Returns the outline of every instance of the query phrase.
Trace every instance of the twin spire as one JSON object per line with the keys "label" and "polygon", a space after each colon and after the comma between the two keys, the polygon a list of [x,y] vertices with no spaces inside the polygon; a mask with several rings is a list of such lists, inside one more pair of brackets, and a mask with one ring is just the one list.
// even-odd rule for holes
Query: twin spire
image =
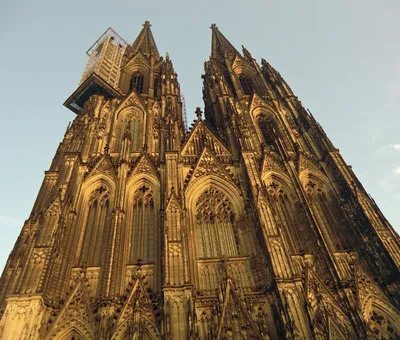
{"label": "twin spire", "polygon": [[[153,35],[150,29],[151,25],[149,21],[144,21],[143,28],[136,39],[132,45],[132,48],[135,53],[139,51],[145,55],[149,56],[153,54],[158,58],[160,57]],[[219,30],[215,23],[213,23],[210,28],[212,29],[212,42],[211,57],[220,57],[224,58],[226,54],[234,54],[241,55],[232,44],[228,40]]]}

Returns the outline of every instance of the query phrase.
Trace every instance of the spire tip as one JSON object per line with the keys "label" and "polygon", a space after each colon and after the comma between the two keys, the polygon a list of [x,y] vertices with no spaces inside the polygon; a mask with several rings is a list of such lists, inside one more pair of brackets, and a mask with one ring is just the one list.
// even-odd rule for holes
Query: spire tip
{"label": "spire tip", "polygon": [[212,23],[210,27],[212,30],[218,30],[218,28],[216,24],[214,23]]}
{"label": "spire tip", "polygon": [[202,120],[202,112],[200,108],[201,107],[197,107],[195,112],[197,117],[198,121]]}

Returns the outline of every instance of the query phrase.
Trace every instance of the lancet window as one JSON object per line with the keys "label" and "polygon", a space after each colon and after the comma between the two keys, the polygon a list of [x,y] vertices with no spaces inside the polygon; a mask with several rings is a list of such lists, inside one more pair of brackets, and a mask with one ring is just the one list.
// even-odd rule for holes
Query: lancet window
{"label": "lancet window", "polygon": [[103,186],[99,186],[91,195],[88,202],[88,212],[87,214],[85,231],[80,259],[81,263],[85,262],[89,266],[97,266],[101,265],[101,260],[105,250],[104,246],[105,244],[105,233],[109,217],[110,207],[110,192]]}
{"label": "lancet window", "polygon": [[231,90],[231,92],[234,88],[230,73],[227,70],[223,72],[223,75],[227,84],[228,84],[228,86]]}
{"label": "lancet window", "polygon": [[138,93],[143,93],[144,85],[144,75],[140,73],[134,73],[131,78],[130,81],[129,88],[129,92],[134,91]]}
{"label": "lancet window", "polygon": [[133,198],[132,223],[130,258],[130,263],[137,263],[139,259],[144,263],[153,263],[155,259],[155,242],[154,238],[156,229],[156,220],[154,196],[153,191],[147,186],[144,185],[136,190]]}
{"label": "lancet window", "polygon": [[232,205],[229,199],[221,192],[215,188],[211,187],[200,196],[196,205],[196,217],[197,233],[199,241],[199,257],[203,258],[208,257],[231,256],[235,256],[239,254],[239,246],[237,230],[235,223],[235,216],[232,209]]}
{"label": "lancet window", "polygon": [[323,185],[317,181],[310,179],[305,183],[305,190],[310,201],[314,215],[320,227],[326,243],[331,250],[346,249],[346,243],[345,237],[348,233],[342,228],[343,222],[343,215],[339,207],[336,202],[330,199],[329,193]]}
{"label": "lancet window", "polygon": [[368,324],[369,328],[369,334],[377,339],[399,339],[400,335],[400,330],[396,324],[391,322],[391,320],[383,313],[378,309],[372,309],[370,315]]}
{"label": "lancet window", "polygon": [[273,151],[277,151],[277,148],[275,140],[275,134],[273,121],[264,115],[259,115],[257,118],[257,122],[264,141],[264,144]]}
{"label": "lancet window", "polygon": [[59,214],[59,210],[58,212],[57,206],[53,205],[45,214],[43,219],[41,219],[41,229],[38,235],[37,243],[40,244],[48,244],[51,240],[53,236],[53,233],[55,229],[58,222]]}
{"label": "lancet window", "polygon": [[136,152],[140,151],[143,145],[142,138],[142,114],[138,111],[130,110],[123,113],[119,119],[118,127],[116,133],[116,137],[119,139],[115,138],[112,150],[120,151],[124,140],[127,137],[130,141],[130,152]]}
{"label": "lancet window", "polygon": [[245,75],[241,75],[239,78],[243,91],[245,95],[252,95],[254,91],[254,87],[252,81],[249,77]]}
{"label": "lancet window", "polygon": [[278,223],[282,228],[285,235],[284,236],[288,243],[291,250],[296,253],[301,252],[309,240],[308,236],[303,229],[304,221],[299,220],[299,216],[296,216],[296,212],[293,200],[288,195],[287,191],[278,181],[269,181],[267,185],[267,191],[271,199],[271,203],[275,218]]}
{"label": "lancet window", "polygon": [[154,79],[154,97],[157,98],[160,94],[161,96],[161,86],[160,77],[158,76],[157,75]]}

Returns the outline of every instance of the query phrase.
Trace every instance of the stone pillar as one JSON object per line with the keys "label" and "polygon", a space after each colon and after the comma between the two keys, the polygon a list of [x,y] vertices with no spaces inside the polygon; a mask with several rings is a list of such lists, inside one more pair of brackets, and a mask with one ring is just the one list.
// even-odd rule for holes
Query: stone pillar
{"label": "stone pillar", "polygon": [[32,295],[28,296],[12,296],[8,298],[5,312],[0,322],[0,339],[5,340],[11,340],[28,339],[32,340],[39,339],[39,333],[46,310],[44,305],[43,298],[39,295]]}

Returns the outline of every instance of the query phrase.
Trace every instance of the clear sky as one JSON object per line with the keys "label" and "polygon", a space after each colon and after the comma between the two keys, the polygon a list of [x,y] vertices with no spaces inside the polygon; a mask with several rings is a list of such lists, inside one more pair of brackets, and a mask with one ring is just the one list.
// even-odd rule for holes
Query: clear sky
{"label": "clear sky", "polygon": [[1,148],[0,187],[0,269],[1,271],[25,220],[29,215],[43,178],[43,173],[48,167],[69,122],[75,115],[61,104],[75,90],[87,61],[86,50],[110,25],[129,43],[133,42],[146,19],[150,21],[159,52],[163,55],[168,51],[173,62],[186,100],[189,125],[196,106],[203,107],[200,76],[203,71],[203,64],[210,54],[211,35],[210,24],[215,22],[226,37],[239,49],[243,43],[257,60],[264,57],[279,71],[305,106],[310,109],[341,153],[396,230],[400,232],[400,43],[400,1],[396,0],[274,1],[267,0],[253,1],[173,1],[103,1],[5,0],[0,2],[0,113],[1,123],[0,144]]}

